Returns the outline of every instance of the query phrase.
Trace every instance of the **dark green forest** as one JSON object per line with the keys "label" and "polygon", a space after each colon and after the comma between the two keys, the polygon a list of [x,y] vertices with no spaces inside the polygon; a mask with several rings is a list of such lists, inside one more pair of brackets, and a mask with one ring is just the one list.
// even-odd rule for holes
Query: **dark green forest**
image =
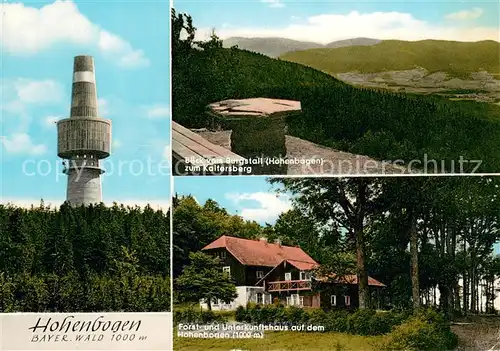
{"label": "dark green forest", "polygon": [[7,205],[0,205],[0,312],[90,312],[105,311],[109,312],[160,311],[170,311],[170,255],[169,214],[148,207],[142,208],[116,205],[107,208],[104,204],[74,208],[65,203],[59,208],[51,208],[44,205],[42,200],[41,206],[28,209]]}
{"label": "dark green forest", "polygon": [[[328,179],[273,178],[277,192],[285,191],[293,196],[293,209],[281,214],[274,225],[262,225],[230,214],[211,199],[201,205],[191,196],[176,196],[173,203],[174,278],[178,277],[189,262],[189,252],[195,252],[222,235],[256,239],[266,237],[270,240],[280,239],[284,245],[299,246],[321,264],[322,276],[328,273],[358,275],[360,283],[360,308],[372,308],[367,286],[368,275],[388,285],[383,291],[385,309],[418,309],[423,306],[438,308],[447,314],[496,313],[493,302],[498,293],[495,281],[500,274],[500,257],[495,254],[494,245],[500,240],[500,179],[483,177],[421,177],[397,178],[350,178]],[[183,294],[180,290],[175,292],[178,297]]]}
{"label": "dark green forest", "polygon": [[[223,48],[221,40],[213,33],[212,38],[206,42],[195,41],[196,30],[192,17],[172,11],[172,95],[173,119],[184,126],[196,128],[208,127],[208,119],[205,114],[207,104],[222,100],[258,97],[281,98],[301,101],[303,113],[287,121],[289,134],[340,150],[366,155],[383,160],[401,160],[405,161],[430,159],[444,161],[444,171],[449,172],[458,172],[457,164],[461,156],[466,160],[483,160],[479,172],[496,172],[500,166],[500,107],[492,104],[467,101],[451,101],[443,97],[378,91],[353,87],[315,69],[236,48]],[[463,171],[472,171],[474,164],[465,164]]]}

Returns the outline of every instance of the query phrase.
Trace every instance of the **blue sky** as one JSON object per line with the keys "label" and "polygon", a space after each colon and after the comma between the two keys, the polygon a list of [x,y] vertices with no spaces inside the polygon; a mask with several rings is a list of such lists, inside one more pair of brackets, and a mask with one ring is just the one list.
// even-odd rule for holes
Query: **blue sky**
{"label": "blue sky", "polygon": [[107,171],[103,177],[103,200],[108,203],[114,201],[129,204],[151,203],[158,206],[164,206],[169,203],[170,188],[168,155],[169,151],[170,86],[169,75],[169,1],[141,2],[38,1],[22,3],[10,2],[3,4],[2,77],[1,166],[2,201],[22,204],[39,203],[40,198],[52,203],[64,201],[67,181],[59,169],[60,161],[56,154],[57,142],[55,120],[69,116],[73,61],[74,55],[94,55],[100,116],[113,120],[113,143],[112,154],[103,164]]}
{"label": "blue sky", "polygon": [[474,41],[488,39],[499,40],[499,2],[494,0],[486,1],[442,1],[438,2],[431,0],[407,1],[324,1],[260,0],[212,1],[174,0],[174,6],[178,12],[192,14],[195,26],[199,29],[200,38],[207,36],[213,27],[222,39],[232,36],[255,37],[285,37],[293,39],[326,43],[337,40],[355,37],[370,37],[380,39],[400,39],[404,40],[443,39],[465,41]]}
{"label": "blue sky", "polygon": [[266,177],[254,176],[247,177],[174,177],[174,193],[181,195],[191,195],[195,197],[200,204],[204,204],[208,199],[212,199],[216,201],[231,214],[237,214],[248,220],[254,220],[261,224],[269,223],[273,224],[281,213],[286,211],[291,208],[291,200],[289,195],[283,194],[277,196],[275,190],[280,188],[279,185],[272,185],[266,181]]}

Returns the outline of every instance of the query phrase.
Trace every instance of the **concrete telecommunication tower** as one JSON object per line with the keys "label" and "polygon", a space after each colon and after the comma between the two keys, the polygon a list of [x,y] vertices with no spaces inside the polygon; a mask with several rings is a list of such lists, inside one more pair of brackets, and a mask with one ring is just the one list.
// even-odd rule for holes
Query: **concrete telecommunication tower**
{"label": "concrete telecommunication tower", "polygon": [[100,160],[110,156],[111,134],[111,120],[99,118],[95,74],[95,67],[93,57],[89,56],[75,56],[74,61],[71,108],[70,117],[57,122],[58,136],[58,156],[64,159],[64,173],[68,175],[67,192],[67,201],[73,206],[87,205],[102,202],[101,175],[105,172],[100,166]]}

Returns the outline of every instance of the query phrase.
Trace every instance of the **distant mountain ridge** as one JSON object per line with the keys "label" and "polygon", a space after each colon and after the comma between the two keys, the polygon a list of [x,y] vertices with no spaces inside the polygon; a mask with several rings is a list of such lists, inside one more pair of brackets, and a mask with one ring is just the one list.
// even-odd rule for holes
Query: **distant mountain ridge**
{"label": "distant mountain ridge", "polygon": [[336,48],[352,46],[368,46],[378,44],[381,40],[368,38],[354,38],[331,42],[325,45],[319,43],[304,41],[300,41],[291,39],[275,37],[265,38],[257,38],[231,37],[223,40],[224,47],[231,47],[236,45],[241,49],[247,50],[263,54],[270,57],[278,57],[286,53],[297,51],[302,51],[311,49],[328,48]]}
{"label": "distant mountain ridge", "polygon": [[325,45],[325,48],[337,48],[353,46],[370,46],[375,45],[381,42],[381,41],[382,40],[369,38],[360,37],[358,38],[354,38],[336,41],[329,43]]}

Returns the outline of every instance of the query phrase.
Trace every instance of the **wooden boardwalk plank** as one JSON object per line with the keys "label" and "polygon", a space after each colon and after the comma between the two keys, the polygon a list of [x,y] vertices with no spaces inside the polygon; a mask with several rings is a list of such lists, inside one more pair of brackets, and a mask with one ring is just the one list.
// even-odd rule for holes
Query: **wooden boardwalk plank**
{"label": "wooden boardwalk plank", "polygon": [[174,156],[179,159],[183,159],[187,157],[194,157],[208,160],[216,158],[222,158],[229,159],[234,162],[245,160],[244,158],[218,145],[212,143],[195,133],[175,122],[172,122],[172,148]]}
{"label": "wooden boardwalk plank", "polygon": [[173,130],[173,134],[172,138],[178,142],[194,152],[200,157],[208,158],[208,159],[212,158],[221,157],[218,153],[209,148],[206,147],[206,145],[195,142],[191,139]]}
{"label": "wooden boardwalk plank", "polygon": [[210,165],[210,162],[200,156],[199,154],[192,150],[187,147],[178,141],[173,139],[172,142],[172,155],[174,159],[184,160],[184,159],[193,157],[200,160],[201,161],[195,165],[199,166],[206,166]]}

